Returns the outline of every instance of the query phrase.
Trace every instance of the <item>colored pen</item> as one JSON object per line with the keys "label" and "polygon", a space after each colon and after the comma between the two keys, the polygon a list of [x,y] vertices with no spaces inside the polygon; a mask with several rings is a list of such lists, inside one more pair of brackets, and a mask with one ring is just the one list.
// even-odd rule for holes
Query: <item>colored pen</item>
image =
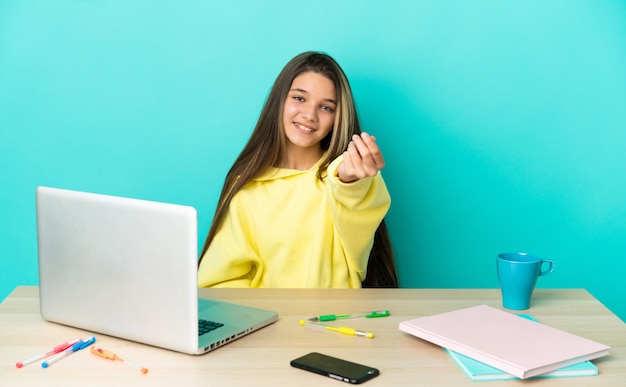
{"label": "colored pen", "polygon": [[22,368],[22,367],[37,361],[44,358],[48,357],[63,351],[72,346],[80,341],[80,339],[75,339],[59,345],[54,347],[50,350],[31,357],[16,363],[16,368]]}
{"label": "colored pen", "polygon": [[94,336],[91,336],[86,339],[78,342],[70,347],[66,349],[49,360],[42,363],[42,368],[47,368],[65,357],[75,352],[83,349],[92,344],[96,340]]}
{"label": "colored pen", "polygon": [[110,360],[117,360],[131,367],[144,374],[148,374],[148,369],[144,367],[139,366],[133,363],[126,361],[118,356],[114,353],[110,351],[94,347],[96,346],[91,346],[91,353]]}
{"label": "colored pen", "polygon": [[318,317],[312,317],[308,319],[311,321],[333,321],[339,319],[344,319],[361,317],[368,318],[386,317],[390,315],[389,310],[376,310],[376,311],[354,314],[346,314],[338,315],[334,314],[326,315],[322,315]]}
{"label": "colored pen", "polygon": [[300,325],[305,326],[313,327],[337,332],[343,334],[370,338],[370,339],[374,337],[373,333],[357,330],[353,328],[343,327],[336,327],[304,320],[300,320]]}

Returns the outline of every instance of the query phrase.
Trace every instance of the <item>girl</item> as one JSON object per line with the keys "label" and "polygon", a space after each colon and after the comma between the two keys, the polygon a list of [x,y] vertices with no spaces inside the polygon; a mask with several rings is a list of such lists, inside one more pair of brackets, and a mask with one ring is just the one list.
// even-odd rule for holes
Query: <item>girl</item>
{"label": "girl", "polygon": [[305,52],[292,59],[277,77],[249,141],[227,174],[214,217],[200,257],[198,278],[200,287],[386,287],[398,287],[390,242],[384,221],[390,203],[390,198],[380,172],[384,165],[384,160],[375,138],[361,131],[349,83],[342,69],[329,55],[316,52]]}

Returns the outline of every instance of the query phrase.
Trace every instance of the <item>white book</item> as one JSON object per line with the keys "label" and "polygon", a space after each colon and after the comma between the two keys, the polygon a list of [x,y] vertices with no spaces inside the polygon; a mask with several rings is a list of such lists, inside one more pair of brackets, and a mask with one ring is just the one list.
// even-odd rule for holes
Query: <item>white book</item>
{"label": "white book", "polygon": [[544,325],[486,305],[473,307],[401,322],[398,329],[417,337],[474,359],[522,379],[544,374],[557,369],[608,355],[611,347],[555,328]]}

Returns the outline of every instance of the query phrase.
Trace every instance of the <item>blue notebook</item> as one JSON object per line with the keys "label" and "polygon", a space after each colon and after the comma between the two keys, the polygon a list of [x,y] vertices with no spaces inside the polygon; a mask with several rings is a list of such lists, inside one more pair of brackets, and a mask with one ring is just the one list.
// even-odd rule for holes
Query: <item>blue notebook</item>
{"label": "blue notebook", "polygon": [[[519,378],[493,367],[453,351],[446,349],[450,356],[469,378],[473,381],[500,380],[519,380]],[[594,364],[589,361],[584,362],[555,370],[545,374],[536,376],[536,378],[554,378],[563,377],[586,376],[593,376],[598,375],[598,369]],[[525,314],[521,314],[519,316],[533,321],[537,321],[532,316]]]}
{"label": "blue notebook", "polygon": [[[520,379],[505,372],[458,353],[446,349],[449,355],[472,381],[501,380],[520,380]],[[591,361],[586,361],[581,363],[569,366],[541,375],[535,376],[535,378],[551,378],[581,376],[593,376],[598,375],[598,369]]]}

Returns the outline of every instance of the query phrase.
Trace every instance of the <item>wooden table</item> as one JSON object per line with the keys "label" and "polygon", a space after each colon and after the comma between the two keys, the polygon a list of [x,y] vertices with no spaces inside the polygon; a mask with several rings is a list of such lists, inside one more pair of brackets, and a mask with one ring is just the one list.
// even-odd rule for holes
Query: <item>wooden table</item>
{"label": "wooden table", "polygon": [[[17,370],[15,363],[75,337],[87,337],[90,332],[43,321],[39,315],[38,287],[18,287],[0,305],[0,386],[116,386],[121,385],[148,386],[342,386],[341,382],[293,368],[289,364],[290,360],[312,351],[316,351],[379,368],[382,374],[365,385],[372,386],[475,386],[441,348],[408,335],[397,329],[400,321],[482,304],[501,308],[498,289],[365,289],[355,290],[319,289],[200,289],[201,296],[275,310],[279,313],[279,321],[261,330],[202,356],[191,356],[97,334],[98,345],[149,369],[149,373],[144,375],[120,363],[100,358],[84,350],[71,355],[46,370],[38,362]],[[594,361],[599,368],[600,376],[566,378],[484,382],[485,386],[626,386],[626,325],[584,289],[536,289],[529,312],[542,323],[612,346],[611,355]],[[392,316],[384,318],[343,320],[343,325],[374,332],[374,339],[343,335],[333,332],[299,326],[298,321],[315,315],[337,313],[357,313],[388,308]]]}

